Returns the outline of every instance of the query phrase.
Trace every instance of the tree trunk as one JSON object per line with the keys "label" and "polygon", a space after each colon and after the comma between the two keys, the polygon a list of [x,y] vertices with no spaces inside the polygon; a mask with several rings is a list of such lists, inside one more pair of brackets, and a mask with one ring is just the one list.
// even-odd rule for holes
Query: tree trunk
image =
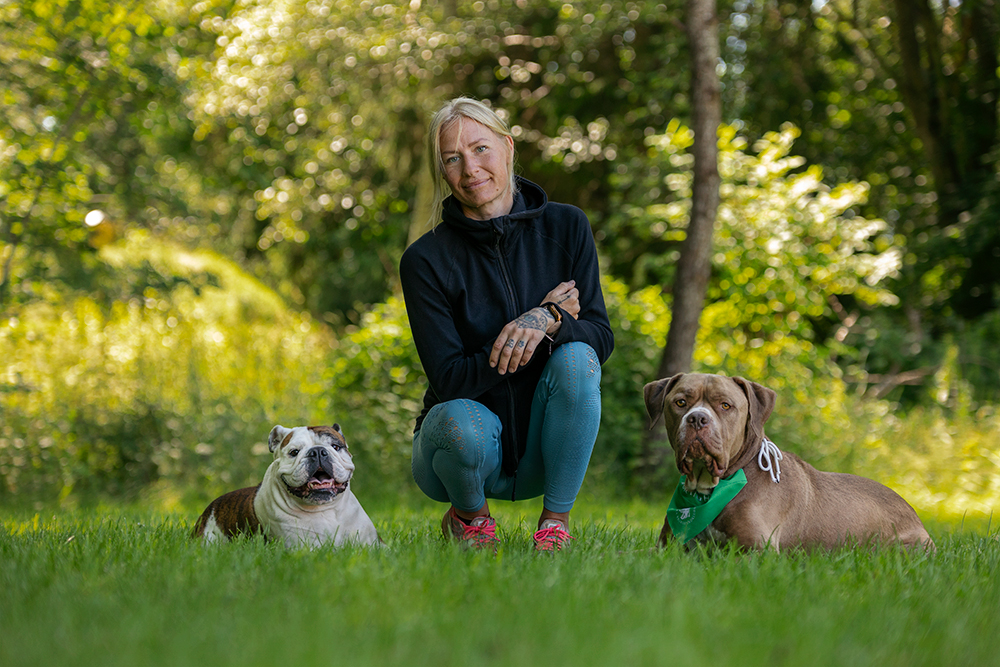
{"label": "tree trunk", "polygon": [[687,30],[692,58],[692,98],[694,174],[691,213],[672,288],[673,301],[671,323],[663,356],[658,371],[659,378],[691,370],[696,339],[710,275],[713,232],[719,201],[720,178],[717,165],[718,147],[718,128],[721,122],[721,106],[720,85],[716,69],[720,54],[718,38],[715,0],[688,0]]}
{"label": "tree trunk", "polygon": [[[720,52],[717,30],[716,0],[688,0],[686,25],[692,61],[692,112],[694,171],[691,213],[672,288],[672,316],[666,344],[657,373],[657,378],[668,377],[677,373],[690,371],[710,274],[714,224],[719,203],[718,128],[721,122],[721,103],[720,84],[716,70]],[[661,470],[668,451],[665,431],[661,428],[646,432],[637,472],[648,483]]]}

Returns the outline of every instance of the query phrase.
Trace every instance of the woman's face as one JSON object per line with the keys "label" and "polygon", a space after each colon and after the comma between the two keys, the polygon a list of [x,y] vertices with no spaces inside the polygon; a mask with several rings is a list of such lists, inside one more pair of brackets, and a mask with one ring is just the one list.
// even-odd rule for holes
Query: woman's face
{"label": "woman's face", "polygon": [[513,139],[499,135],[478,121],[462,117],[440,129],[440,147],[445,179],[449,185],[453,194],[461,205],[467,217],[480,220],[486,220],[508,214],[513,206],[513,193],[510,187],[510,160],[513,149]]}

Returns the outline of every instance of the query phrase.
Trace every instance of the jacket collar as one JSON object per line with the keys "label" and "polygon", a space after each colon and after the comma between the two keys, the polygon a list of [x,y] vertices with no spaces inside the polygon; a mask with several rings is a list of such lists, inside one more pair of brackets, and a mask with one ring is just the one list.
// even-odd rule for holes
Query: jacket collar
{"label": "jacket collar", "polygon": [[509,214],[486,220],[476,220],[466,217],[460,205],[452,195],[444,200],[442,208],[442,223],[470,239],[470,241],[492,247],[498,240],[516,232],[517,222],[524,221],[537,217],[543,212],[548,202],[546,193],[537,185],[520,177],[515,177],[517,187],[512,208]]}

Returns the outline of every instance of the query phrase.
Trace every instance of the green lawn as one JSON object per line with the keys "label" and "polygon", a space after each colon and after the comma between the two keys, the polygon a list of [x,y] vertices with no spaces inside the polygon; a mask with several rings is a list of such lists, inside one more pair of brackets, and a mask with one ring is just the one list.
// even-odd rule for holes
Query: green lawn
{"label": "green lawn", "polygon": [[653,550],[664,507],[584,502],[574,515],[574,549],[553,556],[530,551],[530,531],[538,506],[523,503],[494,505],[505,544],[496,556],[461,551],[441,541],[438,522],[444,508],[428,502],[402,507],[376,507],[372,514],[389,547],[381,550],[287,551],[278,545],[250,539],[207,549],[187,537],[195,515],[129,510],[76,510],[65,515],[6,513],[0,533],[0,666],[302,665],[690,665],[699,667],[737,665],[961,666],[1000,665],[1000,548],[995,527],[929,525],[940,549],[934,555],[846,550],[830,554],[687,553],[680,549]]}

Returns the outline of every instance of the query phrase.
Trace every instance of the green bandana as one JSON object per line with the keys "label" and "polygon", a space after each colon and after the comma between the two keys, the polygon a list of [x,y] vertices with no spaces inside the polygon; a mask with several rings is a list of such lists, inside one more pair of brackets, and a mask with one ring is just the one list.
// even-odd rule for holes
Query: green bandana
{"label": "green bandana", "polygon": [[742,469],[729,477],[721,479],[709,496],[693,493],[689,493],[683,488],[686,476],[682,476],[670,502],[667,512],[667,519],[674,536],[683,543],[688,542],[708,527],[721,513],[727,504],[740,492],[747,482],[746,476]]}

